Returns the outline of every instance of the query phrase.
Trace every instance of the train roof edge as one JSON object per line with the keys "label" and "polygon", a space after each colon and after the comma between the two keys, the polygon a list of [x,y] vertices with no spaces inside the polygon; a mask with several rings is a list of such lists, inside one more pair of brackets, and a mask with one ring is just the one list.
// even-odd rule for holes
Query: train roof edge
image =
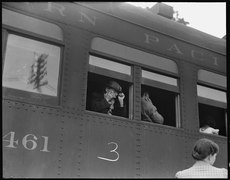
{"label": "train roof edge", "polygon": [[78,2],[74,2],[77,4],[111,15],[120,19],[125,20],[138,25],[152,30],[166,35],[186,42],[192,44],[209,49],[213,51],[221,54],[226,56],[226,40],[211,35],[193,28],[180,23],[174,21],[151,12],[146,9],[140,8],[141,7],[136,7],[130,4],[122,2],[83,2],[85,3]]}
{"label": "train roof edge", "polygon": [[[190,44],[212,51],[222,55],[226,56],[226,39],[222,38],[218,38],[198,30],[187,26],[156,14],[148,10],[144,9],[140,7],[136,7],[130,4],[123,2],[71,2],[77,5],[91,9],[119,19],[136,25],[167,36],[177,39],[186,43]],[[2,5],[9,5],[9,7],[11,3],[18,3],[16,2],[3,2]],[[69,2],[59,2],[64,5]]]}

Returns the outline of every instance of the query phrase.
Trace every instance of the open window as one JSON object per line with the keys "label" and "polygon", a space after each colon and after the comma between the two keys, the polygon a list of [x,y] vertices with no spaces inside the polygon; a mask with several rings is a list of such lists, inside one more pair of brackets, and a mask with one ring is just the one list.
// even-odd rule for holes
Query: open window
{"label": "open window", "polygon": [[[123,86],[127,88],[126,92],[129,92],[129,99],[134,101],[136,100],[132,93],[133,86],[132,82],[131,67],[125,63],[129,62],[137,66],[145,68],[151,68],[151,70],[142,70],[142,93],[145,89],[149,91],[151,97],[154,104],[165,119],[163,124],[176,127],[180,127],[180,107],[179,98],[178,75],[178,68],[176,63],[172,60],[149,53],[121,44],[97,37],[92,40],[91,49],[96,54],[100,54],[118,60],[123,63],[115,63],[111,60],[103,58],[96,57],[91,55],[89,63],[90,65],[88,83],[88,88],[89,86],[90,78],[92,78],[92,83],[96,78],[95,73],[96,74],[112,78],[116,77],[122,84],[123,80],[124,82]],[[129,118],[132,119],[133,111],[133,102],[129,102]],[[170,105],[170,109],[165,109],[165,104]],[[160,72],[155,74],[153,71]],[[87,95],[87,102],[89,96]],[[138,76],[133,78],[139,78]],[[100,80],[104,82],[104,79]],[[88,89],[87,93],[89,92],[89,87]]]}
{"label": "open window", "polygon": [[[141,86],[142,97],[143,99],[143,94],[148,91],[149,97],[154,107],[154,111],[158,111],[155,113],[157,113],[156,117],[152,116],[149,121],[150,122],[154,122],[158,123],[158,121],[162,121],[161,115],[163,118],[163,123],[159,123],[161,124],[175,127],[179,127],[180,126],[179,99],[179,92],[178,87],[177,78],[168,76],[153,72],[145,70],[142,70],[142,88]],[[150,114],[146,115],[143,116],[143,112],[144,110],[142,108],[142,120],[146,122],[146,116],[151,116]],[[151,104],[147,105],[151,107]],[[142,101],[142,105],[143,107],[143,103]]]}
{"label": "open window", "polygon": [[[126,118],[132,118],[131,112],[132,110],[131,105],[129,100],[132,93],[131,69],[131,67],[125,64],[116,62],[108,59],[92,55],[90,55],[89,60],[89,67],[88,78],[87,91],[86,110],[112,115],[118,116]],[[109,86],[107,85],[112,81],[118,83],[121,88],[121,92],[125,95],[122,108],[119,103],[118,96],[116,96],[114,105],[114,109],[111,109],[104,97],[106,90]],[[96,107],[100,105],[101,108]],[[95,101],[98,103],[95,105]]]}
{"label": "open window", "polygon": [[213,134],[217,135],[226,136],[227,134],[227,109],[226,86],[226,78],[225,76],[214,73],[204,70],[199,70],[198,73],[198,83],[197,87],[198,99],[199,121],[200,132],[203,133]]}

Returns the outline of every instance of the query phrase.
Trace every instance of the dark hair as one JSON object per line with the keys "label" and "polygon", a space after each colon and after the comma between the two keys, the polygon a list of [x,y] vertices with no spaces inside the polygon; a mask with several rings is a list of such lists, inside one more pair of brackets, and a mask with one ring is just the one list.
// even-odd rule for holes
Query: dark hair
{"label": "dark hair", "polygon": [[213,117],[209,116],[206,118],[206,126],[207,124],[210,128],[211,127],[215,128],[216,125],[215,120]]}
{"label": "dark hair", "polygon": [[196,160],[202,160],[204,159],[211,154],[212,155],[213,155],[219,152],[219,146],[214,142],[208,139],[204,138],[197,140],[196,142],[193,149],[192,153],[192,157]]}
{"label": "dark hair", "polygon": [[146,95],[148,94],[149,96],[149,92],[147,91],[142,91],[141,94],[141,96]]}

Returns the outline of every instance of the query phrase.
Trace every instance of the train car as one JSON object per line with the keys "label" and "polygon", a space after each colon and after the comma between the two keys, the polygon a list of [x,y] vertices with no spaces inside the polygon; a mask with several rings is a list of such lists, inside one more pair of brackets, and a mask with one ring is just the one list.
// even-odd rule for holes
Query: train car
{"label": "train car", "polygon": [[[2,122],[3,178],[37,178],[41,177],[54,178],[174,178],[177,171],[190,167],[194,162],[191,155],[194,142],[203,137],[214,140],[219,146],[220,150],[214,166],[227,168],[227,118],[226,55],[226,39],[220,39],[174,21],[166,16],[122,2],[2,2],[2,9],[2,111]],[[93,92],[103,92],[106,83],[112,80],[118,83],[124,96],[124,114],[111,114],[93,110],[91,104]],[[156,123],[142,120],[141,94],[147,90],[157,112],[164,118],[163,123]],[[211,120],[213,128],[220,130],[218,134],[208,134],[199,130]],[[172,10],[162,3],[156,9],[169,10],[166,14]]]}

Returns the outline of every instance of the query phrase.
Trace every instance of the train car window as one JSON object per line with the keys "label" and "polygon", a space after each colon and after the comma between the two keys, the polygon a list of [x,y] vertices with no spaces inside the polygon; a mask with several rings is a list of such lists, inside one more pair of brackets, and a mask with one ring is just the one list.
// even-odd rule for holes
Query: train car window
{"label": "train car window", "polygon": [[[152,72],[144,70],[142,70],[142,83],[141,90],[142,98],[141,96],[142,111],[141,113],[142,121],[146,121],[152,123],[157,123],[170,126],[176,127],[180,127],[180,115],[179,108],[180,110],[179,101],[179,93],[178,82],[177,78],[171,77],[157,73]],[[164,107],[167,106],[167,108]]]}
{"label": "train car window", "polygon": [[2,24],[7,25],[12,27],[21,29],[35,33],[39,34],[44,36],[53,38],[57,40],[63,40],[63,34],[61,28],[54,24],[44,21],[31,17],[24,15],[23,14],[8,10],[3,8],[2,11]]}
{"label": "train car window", "polygon": [[201,85],[197,85],[197,90],[198,96],[204,98],[204,99],[208,99],[224,103],[228,103],[226,101],[226,92],[222,91],[207,87]]}
{"label": "train car window", "polygon": [[[127,118],[131,118],[131,113],[130,115],[132,105],[131,105],[129,100],[132,95],[131,89],[132,89],[131,67],[125,64],[120,63],[116,62],[103,58],[91,55],[90,54],[89,63],[88,82],[87,87],[87,91],[86,110],[112,115],[119,116]],[[124,100],[119,101],[120,98]]]}
{"label": "train car window", "polygon": [[94,56],[90,56],[89,60],[89,64],[93,66],[90,67],[94,67],[94,69],[97,67],[103,68],[109,70],[110,70],[124,74],[131,75],[131,67],[123,64],[111,61],[105,60],[105,59]]}
{"label": "train car window", "polygon": [[202,133],[205,133],[218,135],[225,136],[227,135],[227,106],[226,83],[226,77],[218,74],[202,70],[203,71],[199,70],[201,71],[198,71],[198,80],[197,91],[198,99],[199,119],[199,123],[200,129],[198,130]]}
{"label": "train car window", "polygon": [[[92,42],[91,48],[96,51],[111,55],[117,57],[121,57],[119,58],[124,59],[140,64],[140,62],[142,66],[144,64],[147,66],[154,67],[165,71],[170,72],[173,74],[178,74],[178,69],[176,64],[174,61],[158,56],[148,53],[132,48],[110,41],[100,38],[94,38]],[[140,61],[141,58],[141,63]]]}
{"label": "train car window", "polygon": [[5,59],[3,73],[3,81],[2,83],[4,87],[14,89],[30,92],[56,97],[57,95],[60,56],[61,50],[58,46],[27,38],[20,36],[12,34],[8,34],[5,56]]}
{"label": "train car window", "polygon": [[202,84],[207,84],[208,86],[207,82],[208,83],[212,86],[217,86],[215,85],[222,87],[222,88],[226,88],[226,78],[225,76],[214,73],[204,70],[199,70],[198,73],[198,78],[199,82],[202,82]]}
{"label": "train car window", "polygon": [[175,86],[177,86],[177,79],[166,76],[151,72],[143,70],[142,71],[142,77],[148,79],[149,79],[160,82]]}

